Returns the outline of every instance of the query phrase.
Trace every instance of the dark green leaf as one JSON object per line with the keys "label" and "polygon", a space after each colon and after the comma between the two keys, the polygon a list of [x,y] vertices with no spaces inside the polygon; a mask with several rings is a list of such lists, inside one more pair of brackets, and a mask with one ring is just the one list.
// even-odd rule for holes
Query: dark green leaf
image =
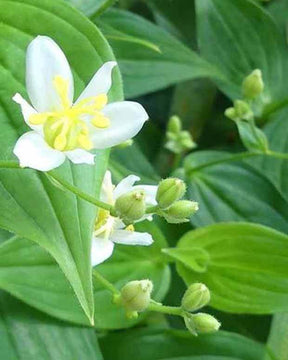
{"label": "dark green leaf", "polygon": [[4,292],[0,292],[1,317],[0,320],[0,337],[1,359],[6,360],[57,360],[101,360],[102,356],[98,344],[95,332],[91,329],[78,327],[70,325],[54,320],[47,316],[27,306]]}
{"label": "dark green leaf", "polygon": [[288,236],[284,234],[260,225],[245,223],[224,223],[214,225],[186,233],[179,241],[178,248],[184,250],[198,248],[206,251],[209,255],[209,262],[205,273],[195,272],[178,261],[177,268],[180,275],[188,285],[194,282],[202,282],[207,285],[211,292],[211,305],[221,311],[239,313],[265,314],[284,311],[288,311],[288,252],[287,248]]}
{"label": "dark green leaf", "polygon": [[[209,76],[222,76],[214,68],[213,66],[204,61],[194,52],[185,46],[175,38],[159,27],[139,16],[129,12],[113,9],[106,13],[99,19],[95,20],[104,33],[107,37],[112,47],[119,62],[124,81],[124,90],[127,97],[133,97],[164,88],[168,86],[191,78]],[[140,39],[146,42],[146,44],[129,41],[129,38]],[[122,39],[115,39],[115,33],[122,33]],[[147,42],[154,46],[147,46]],[[127,41],[124,40],[125,36],[128,37]]]}
{"label": "dark green leaf", "polygon": [[274,23],[269,15],[259,6],[248,0],[196,0],[196,5],[198,25],[198,36],[201,53],[208,61],[217,66],[220,71],[224,74],[228,80],[226,83],[219,83],[222,90],[232,98],[240,97],[241,84],[244,78],[255,69],[259,68],[263,72],[265,84],[265,88],[263,99],[265,103],[273,100],[278,100],[286,96],[287,98],[287,88],[285,80],[285,76],[287,72],[287,54],[286,45],[281,33]]}
{"label": "dark green leaf", "polygon": [[92,15],[108,1],[106,0],[65,0],[88,16]]}
{"label": "dark green leaf", "polygon": [[141,360],[237,360],[262,360],[264,353],[263,346],[256,342],[244,337],[231,333],[221,332],[211,335],[205,335],[195,338],[186,331],[176,331],[156,329],[142,329],[112,334],[100,339],[100,346],[105,359],[122,360],[134,359]]}
{"label": "dark green leaf", "polygon": [[[15,159],[11,152],[20,134],[27,130],[17,105],[10,99],[17,91],[27,98],[24,82],[25,53],[28,43],[39,34],[44,34],[53,38],[63,49],[74,72],[77,96],[102,62],[113,59],[113,55],[107,43],[96,27],[70,6],[62,2],[50,0],[18,0],[12,1],[0,0],[0,20],[1,24],[0,35],[1,64],[0,71],[0,128],[1,160]],[[93,307],[92,278],[90,262],[90,244],[96,209],[91,205],[77,198],[73,195],[55,188],[44,175],[31,170],[0,170],[0,226],[20,236],[35,241],[46,249],[57,261],[70,282],[84,310],[89,318],[93,317]],[[57,171],[59,176],[92,195],[98,194],[108,155],[102,151],[97,153],[97,166],[73,166],[67,162]],[[119,72],[115,71],[114,76],[114,87],[109,95],[111,100],[121,99],[122,95]]]}
{"label": "dark green leaf", "polygon": [[223,160],[227,161],[233,159],[233,154],[224,152],[210,151],[201,151],[192,154],[187,157],[184,164],[186,172],[186,179],[188,186],[188,198],[199,202],[199,211],[191,218],[191,222],[198,227],[224,221],[246,221],[264,224],[281,231],[288,232],[287,220],[288,216],[288,210],[287,201],[272,183],[263,175],[252,167],[241,162],[221,163]]}

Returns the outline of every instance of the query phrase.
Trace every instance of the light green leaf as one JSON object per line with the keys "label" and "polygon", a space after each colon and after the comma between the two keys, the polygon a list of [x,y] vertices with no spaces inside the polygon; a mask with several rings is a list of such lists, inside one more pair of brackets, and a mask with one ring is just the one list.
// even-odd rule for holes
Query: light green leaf
{"label": "light green leaf", "polygon": [[264,355],[264,347],[260,344],[254,341],[236,334],[221,331],[218,333],[210,335],[203,335],[195,338],[186,331],[175,331],[164,329],[148,329],[141,329],[119,333],[109,334],[105,337],[99,339],[102,352],[105,359],[122,360],[134,359],[141,360],[238,360],[262,360]]}
{"label": "light green leaf", "polygon": [[[77,300],[65,277],[53,259],[45,250],[29,240],[15,237],[0,245],[0,287],[34,307],[55,317],[77,323],[87,325],[88,321],[81,309]],[[148,278],[152,280],[154,285],[153,297],[158,301],[162,300],[169,288],[170,271],[161,253],[161,248],[167,246],[162,234],[152,222],[138,224],[139,231],[146,231],[151,233],[155,241],[153,246],[146,247],[117,245],[112,257],[96,269],[115,285],[119,290],[127,281]],[[134,325],[137,321],[127,320],[123,309],[111,303],[112,298],[110,293],[94,278],[94,292],[95,312],[94,317],[95,327],[102,328],[122,328]],[[141,315],[138,321],[142,319]]]}
{"label": "light green leaf", "polygon": [[288,358],[288,314],[286,313],[274,314],[268,341],[266,345],[269,353],[265,358],[265,360],[287,360]]}
{"label": "light green leaf", "polygon": [[[112,9],[106,13],[99,19],[95,19],[96,24],[106,33],[108,26],[110,35],[112,29],[128,37],[138,39],[147,43],[153,44],[154,50],[140,44],[107,37],[114,51],[119,63],[124,82],[124,90],[127,97],[133,97],[164,88],[168,86],[191,78],[209,76],[222,77],[214,68],[214,67],[203,60],[194,52],[185,46],[175,38],[161,28],[139,16],[129,12],[120,10]],[[154,51],[156,47],[160,52]]]}
{"label": "light green leaf", "polygon": [[[1,55],[0,78],[0,130],[1,160],[15,159],[12,151],[18,137],[27,130],[18,107],[11,99],[15,92],[19,92],[27,98],[24,82],[25,53],[28,43],[39,34],[44,34],[53,38],[63,49],[73,70],[76,84],[76,97],[103,62],[113,59],[113,55],[107,43],[96,27],[70,6],[62,2],[50,0],[18,0],[12,1],[0,0],[0,51]],[[86,315],[92,320],[94,306],[92,288],[92,276],[90,262],[90,250],[91,238],[96,208],[67,192],[62,191],[53,186],[44,174],[29,170],[0,170],[0,226],[20,236],[34,241],[44,247],[57,261],[71,284]],[[66,162],[61,168],[56,170],[58,175],[91,195],[97,196],[107,161],[107,153],[102,151],[97,153],[96,167],[82,165],[74,166]],[[122,99],[119,71],[114,74],[114,86],[109,96],[111,100]]]}
{"label": "light green leaf", "polygon": [[62,360],[103,360],[98,344],[95,332],[91,329],[64,324],[53,319],[29,307],[5,293],[1,291],[0,294],[1,316],[0,323],[0,338],[1,358],[7,360],[49,360],[53,359]]}
{"label": "light green leaf", "polygon": [[191,219],[192,224],[199,227],[223,221],[247,221],[263,224],[284,232],[288,232],[288,226],[287,222],[288,214],[288,209],[287,202],[283,196],[271,182],[262,174],[257,170],[250,166],[241,162],[222,163],[223,160],[228,161],[233,159],[233,154],[225,152],[211,151],[199,151],[188,156],[185,160],[184,164],[188,189],[187,196],[191,199],[199,202],[199,211]]}
{"label": "light green leaf", "polygon": [[196,0],[196,9],[198,24],[198,37],[201,54],[210,62],[216,66],[228,78],[228,82],[218,84],[222,90],[232,98],[240,97],[241,84],[244,78],[252,71],[258,68],[262,70],[265,83],[265,89],[263,97],[263,102],[269,102],[272,100],[278,100],[287,96],[287,88],[285,78],[287,71],[287,55],[286,45],[281,33],[269,15],[259,6],[248,0]]}
{"label": "light green leaf", "polygon": [[207,267],[207,271],[203,273],[193,271],[178,261],[177,270],[187,285],[197,281],[206,284],[211,292],[211,306],[225,312],[263,314],[279,312],[288,310],[288,252],[287,248],[288,236],[269,228],[254,224],[244,223],[225,223],[214,225],[186,233],[180,240],[177,247],[184,251],[193,248],[204,249],[209,255],[210,260]]}

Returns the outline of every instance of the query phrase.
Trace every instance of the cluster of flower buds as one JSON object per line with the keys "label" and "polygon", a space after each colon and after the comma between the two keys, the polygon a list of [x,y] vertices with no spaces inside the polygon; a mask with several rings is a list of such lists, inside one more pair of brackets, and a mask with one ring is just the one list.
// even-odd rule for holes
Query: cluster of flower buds
{"label": "cluster of flower buds", "polygon": [[138,221],[144,220],[148,214],[156,214],[165,218],[167,222],[176,224],[189,221],[190,217],[195,214],[199,207],[197,202],[186,200],[181,200],[186,192],[186,185],[181,179],[175,178],[168,178],[161,181],[157,187],[155,187],[156,198],[154,198],[153,202],[158,205],[152,206],[147,206],[146,195],[145,190],[141,190],[141,186],[134,190],[123,194],[116,199],[115,206],[115,214],[127,225],[132,224]]}
{"label": "cluster of flower buds", "polygon": [[138,313],[145,311],[149,305],[151,300],[151,294],[153,290],[153,285],[151,281],[146,279],[147,280],[139,280],[131,281],[124,285],[121,290],[120,295],[114,297],[114,302],[118,305],[122,305],[126,312],[126,316],[131,319],[138,317]]}
{"label": "cluster of flower buds", "polygon": [[256,111],[259,104],[257,100],[264,90],[264,84],[261,70],[256,69],[243,80],[242,89],[243,99],[234,101],[233,106],[225,110],[225,115],[236,123],[240,137],[245,147],[250,151],[267,152],[269,147],[267,138],[263,131],[256,126],[254,119],[254,113],[253,108]]}
{"label": "cluster of flower buds", "polygon": [[196,213],[199,208],[199,206],[197,202],[186,200],[180,200],[184,195],[186,191],[186,186],[184,182],[180,179],[176,178],[168,178],[161,181],[158,187],[156,198],[158,205],[158,209],[157,214],[165,218],[168,223],[175,223],[173,224],[181,223],[189,221],[189,218]]}
{"label": "cluster of flower buds", "polygon": [[197,146],[195,142],[193,140],[191,134],[187,131],[182,130],[182,124],[180,118],[177,116],[172,116],[169,121],[167,130],[166,134],[167,140],[165,147],[172,152],[176,154],[180,154],[192,149],[196,147]]}
{"label": "cluster of flower buds", "polygon": [[209,333],[216,332],[219,328],[221,324],[212,316],[208,314],[204,313],[190,314],[193,312],[198,310],[207,305],[210,301],[210,292],[208,288],[204,284],[200,283],[195,283],[190,285],[183,296],[181,306],[184,312],[184,321],[187,328],[192,334],[196,336],[200,333]]}

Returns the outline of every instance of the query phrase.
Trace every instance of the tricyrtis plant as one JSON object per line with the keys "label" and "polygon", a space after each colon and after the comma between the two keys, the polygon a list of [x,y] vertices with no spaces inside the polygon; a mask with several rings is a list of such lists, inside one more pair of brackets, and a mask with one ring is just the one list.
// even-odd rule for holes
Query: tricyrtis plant
{"label": "tricyrtis plant", "polygon": [[0,301],[4,335],[0,337],[1,356],[8,359],[43,359],[120,360],[194,359],[287,360],[288,248],[287,125],[287,42],[284,36],[286,6],[283,1],[229,0],[89,0],[80,2],[71,0],[0,0],[0,145],[0,289]]}

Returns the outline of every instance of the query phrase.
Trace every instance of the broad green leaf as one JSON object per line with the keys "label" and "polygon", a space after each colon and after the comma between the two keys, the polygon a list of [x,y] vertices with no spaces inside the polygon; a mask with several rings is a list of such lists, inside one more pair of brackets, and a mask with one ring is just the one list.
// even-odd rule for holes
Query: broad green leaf
{"label": "broad green leaf", "polygon": [[[283,196],[271,182],[262,174],[257,170],[250,166],[242,162],[233,162],[232,159],[237,155],[225,152],[211,151],[200,151],[190,155],[185,159],[184,166],[186,175],[185,177],[188,187],[187,195],[190,199],[198,201],[200,209],[191,219],[192,224],[199,227],[219,222],[230,221],[248,221],[263,224],[284,232],[288,231],[287,219],[288,217],[288,209],[287,202]],[[221,163],[226,160],[228,163]]]}
{"label": "broad green leaf", "polygon": [[53,359],[62,360],[99,360],[103,359],[99,347],[94,329],[73,326],[53,319],[31,308],[7,294],[1,291],[0,296],[1,315],[0,322],[0,338],[1,358],[7,360],[49,360]]}
{"label": "broad green leaf", "polygon": [[[224,223],[209,226],[186,233],[180,240],[177,247],[183,251],[198,248],[208,252],[209,260],[206,272],[197,272],[192,270],[178,261],[177,270],[187,285],[197,281],[206,284],[211,291],[211,306],[225,312],[261,314],[266,314],[284,311],[288,311],[288,252],[287,248],[288,236],[270,228],[259,225],[246,223]],[[193,252],[189,253],[193,262]]]}
{"label": "broad green leaf", "polygon": [[287,71],[287,54],[286,45],[281,33],[269,15],[259,6],[248,0],[196,0],[196,8],[198,29],[198,39],[201,53],[209,62],[217,67],[227,78],[229,82],[223,83],[218,83],[222,90],[232,98],[239,97],[243,78],[249,74],[254,69],[258,68],[263,71],[265,86],[263,100],[266,104],[272,100],[278,100],[287,96],[287,88],[285,78]]}
{"label": "broad green leaf", "polygon": [[[18,0],[12,1],[0,0],[0,54],[1,59],[0,76],[0,130],[1,160],[17,159],[11,154],[16,141],[21,134],[27,130],[18,107],[11,99],[17,91],[27,98],[24,82],[25,53],[28,43],[39,34],[44,34],[53,38],[63,49],[73,70],[76,84],[76,97],[103,62],[113,59],[113,55],[107,43],[96,27],[66,3],[50,0]],[[92,288],[92,276],[90,262],[90,244],[96,208],[68,193],[54,187],[43,173],[30,170],[1,170],[0,172],[0,227],[40,244],[55,258],[71,284],[86,315],[92,320],[94,306]],[[74,166],[67,162],[56,171],[58,176],[77,186],[83,191],[92,195],[98,194],[107,159],[107,153],[102,151],[97,153],[97,166]],[[114,74],[114,86],[109,96],[111,100],[122,99],[119,71]]]}
{"label": "broad green leaf", "polygon": [[107,1],[108,0],[64,0],[74,6],[85,14],[85,15],[90,16],[96,13]]}
{"label": "broad green leaf", "polygon": [[288,342],[287,338],[288,330],[288,313],[281,313],[274,315],[269,336],[267,343],[268,353],[264,360],[288,360]]}
{"label": "broad green leaf", "polygon": [[148,328],[128,331],[120,333],[109,334],[105,337],[99,339],[102,352],[105,359],[122,360],[134,359],[141,360],[238,360],[262,360],[264,355],[264,347],[258,343],[254,341],[236,334],[221,331],[212,335],[202,335],[196,338],[191,335],[186,331],[175,331],[164,329],[150,329]]}
{"label": "broad green leaf", "polygon": [[[100,19],[95,19],[96,24],[103,30],[105,35],[108,35],[108,39],[114,51],[119,63],[124,82],[124,90],[127,97],[134,97],[143,94],[161,89],[173,84],[189,79],[197,77],[214,76],[221,76],[212,65],[201,59],[198,55],[161,28],[139,16],[129,12],[120,10],[113,9],[104,14]],[[153,45],[152,47],[136,42],[132,43],[128,40],[124,41],[124,36],[140,39]],[[122,39],[111,38],[111,29],[124,35]]]}
{"label": "broad green leaf", "polygon": [[[81,309],[77,300],[67,280],[53,259],[45,250],[29,240],[15,237],[0,245],[0,287],[34,307],[55,317],[80,324],[88,325],[88,321]],[[154,285],[153,297],[158,301],[162,300],[169,288],[170,273],[160,250],[167,245],[160,231],[152,222],[138,224],[139,231],[146,231],[151,233],[155,241],[154,245],[149,247],[131,246],[118,245],[111,259],[95,268],[119,289],[128,281],[148,278],[152,280]],[[134,325],[137,321],[127,320],[123,309],[111,304],[111,294],[94,278],[94,292],[95,312],[94,317],[95,327],[102,328],[122,328]]]}

